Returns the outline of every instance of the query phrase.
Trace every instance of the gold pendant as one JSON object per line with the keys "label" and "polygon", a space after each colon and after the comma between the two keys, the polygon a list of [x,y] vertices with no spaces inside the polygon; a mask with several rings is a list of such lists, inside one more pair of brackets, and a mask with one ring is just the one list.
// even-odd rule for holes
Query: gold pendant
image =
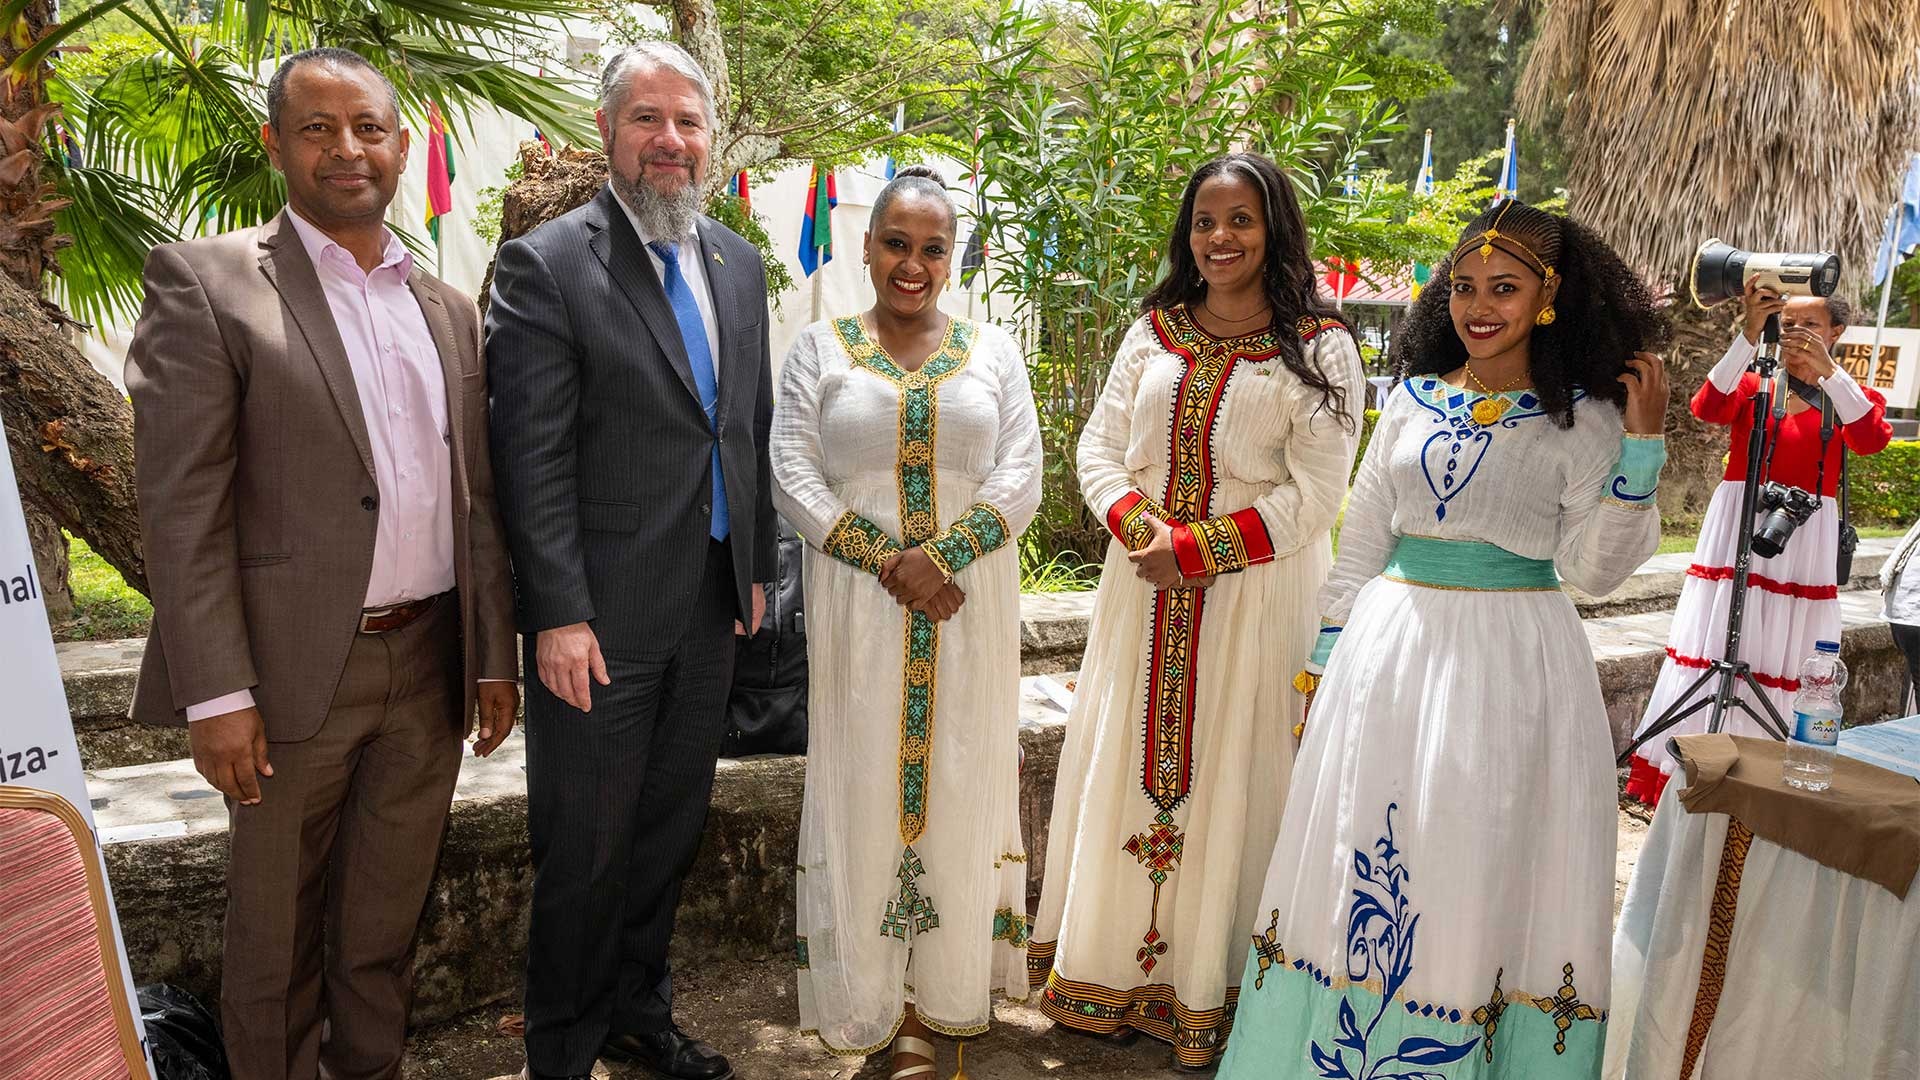
{"label": "gold pendant", "polygon": [[1470,414],[1474,422],[1481,427],[1490,427],[1499,421],[1510,407],[1510,403],[1503,398],[1483,397],[1471,406]]}

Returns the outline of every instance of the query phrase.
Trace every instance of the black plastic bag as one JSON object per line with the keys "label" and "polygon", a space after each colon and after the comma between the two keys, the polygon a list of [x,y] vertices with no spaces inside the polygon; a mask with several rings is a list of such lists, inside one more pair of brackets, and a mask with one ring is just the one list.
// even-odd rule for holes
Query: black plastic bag
{"label": "black plastic bag", "polygon": [[137,997],[158,1080],[230,1080],[230,1071],[217,1021],[212,1012],[188,991],[169,985],[160,984],[138,988]]}

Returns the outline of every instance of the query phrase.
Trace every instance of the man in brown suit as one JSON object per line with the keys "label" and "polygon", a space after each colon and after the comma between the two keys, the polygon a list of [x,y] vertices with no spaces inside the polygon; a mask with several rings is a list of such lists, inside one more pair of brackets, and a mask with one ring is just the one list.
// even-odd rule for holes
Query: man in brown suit
{"label": "man in brown suit", "polygon": [[361,57],[343,50],[315,50],[288,58],[270,82],[265,147],[287,182],[289,208],[265,226],[155,249],[145,268],[145,305],[128,358],[127,381],[135,407],[138,484],[155,619],[134,704],[136,720],[187,723],[197,770],[229,799],[231,844],[222,995],[223,1026],[235,1080],[370,1080],[398,1076],[404,1045],[412,946],[461,762],[461,741],[479,715],[475,753],[489,754],[511,730],[518,701],[511,588],[487,445],[487,391],[475,304],[418,268],[382,222],[406,163],[408,142],[391,85]]}

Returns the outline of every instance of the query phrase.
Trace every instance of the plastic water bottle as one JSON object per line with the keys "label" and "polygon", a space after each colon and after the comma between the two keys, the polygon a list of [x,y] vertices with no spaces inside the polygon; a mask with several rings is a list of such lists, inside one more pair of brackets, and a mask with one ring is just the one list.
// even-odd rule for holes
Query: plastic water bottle
{"label": "plastic water bottle", "polygon": [[1799,689],[1794,701],[1794,726],[1783,757],[1783,782],[1810,791],[1824,791],[1830,786],[1833,770],[1833,756],[1843,713],[1841,693],[1848,679],[1848,670],[1840,658],[1838,642],[1817,641],[1815,652],[1802,663],[1799,675]]}

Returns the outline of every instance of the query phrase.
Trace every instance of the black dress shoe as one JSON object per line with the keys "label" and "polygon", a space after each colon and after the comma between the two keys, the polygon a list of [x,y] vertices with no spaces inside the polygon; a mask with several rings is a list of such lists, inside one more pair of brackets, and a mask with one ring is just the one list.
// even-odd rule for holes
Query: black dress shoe
{"label": "black dress shoe", "polygon": [[674,1026],[660,1031],[640,1034],[619,1034],[610,1036],[601,1051],[601,1057],[617,1062],[640,1064],[657,1076],[671,1080],[731,1080],[734,1074],[726,1058],[709,1045],[686,1034]]}

